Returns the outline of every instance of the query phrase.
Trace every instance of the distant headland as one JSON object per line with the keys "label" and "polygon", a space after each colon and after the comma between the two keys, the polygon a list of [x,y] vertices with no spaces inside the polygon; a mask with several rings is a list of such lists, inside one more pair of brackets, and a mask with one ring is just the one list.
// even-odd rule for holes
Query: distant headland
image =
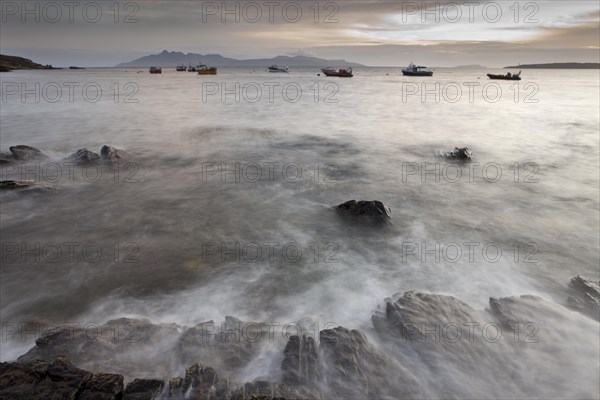
{"label": "distant headland", "polygon": [[600,63],[584,63],[570,62],[568,63],[556,63],[534,64],[524,64],[516,66],[510,66],[504,68],[506,69],[600,69]]}
{"label": "distant headland", "polygon": [[29,59],[24,58],[20,57],[0,54],[0,72],[8,72],[13,70],[34,69],[61,69],[59,68],[55,68],[50,65],[46,65],[38,64]]}

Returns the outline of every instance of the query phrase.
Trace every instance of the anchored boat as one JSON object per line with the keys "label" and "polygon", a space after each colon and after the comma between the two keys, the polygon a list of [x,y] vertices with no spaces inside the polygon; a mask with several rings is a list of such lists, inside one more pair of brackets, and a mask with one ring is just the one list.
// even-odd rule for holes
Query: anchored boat
{"label": "anchored boat", "polygon": [[199,76],[200,75],[217,75],[217,68],[215,67],[209,67],[205,65],[199,65],[197,68]]}
{"label": "anchored boat", "polygon": [[278,73],[287,73],[289,72],[289,68],[287,67],[280,67],[276,65],[273,65],[267,68],[269,72]]}
{"label": "anchored boat", "polygon": [[186,70],[186,66],[184,65],[180,65],[176,67],[176,71],[181,72],[185,72]]}
{"label": "anchored boat", "polygon": [[426,76],[428,77],[433,76],[433,71],[424,66],[418,66],[412,63],[407,67],[402,70],[404,76],[421,76],[425,77]]}
{"label": "anchored boat", "polygon": [[320,71],[324,74],[329,77],[353,77],[353,75],[352,68],[348,67],[349,68],[341,68],[338,70],[333,69],[335,68],[327,67],[329,68],[324,68]]}
{"label": "anchored boat", "polygon": [[487,74],[487,75],[490,79],[499,80],[509,80],[520,81],[521,79],[520,74],[521,76],[521,72],[520,70],[518,74],[511,74],[510,72],[504,75],[505,74],[496,75],[498,74]]}

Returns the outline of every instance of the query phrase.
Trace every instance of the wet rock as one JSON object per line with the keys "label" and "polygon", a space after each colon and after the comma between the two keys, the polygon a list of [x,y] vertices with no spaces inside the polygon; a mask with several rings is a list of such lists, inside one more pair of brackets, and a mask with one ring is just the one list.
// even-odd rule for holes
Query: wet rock
{"label": "wet rock", "polygon": [[569,307],[582,313],[592,318],[600,321],[600,282],[597,282],[585,279],[577,275],[576,277],[572,278],[569,284],[571,294],[568,299],[568,303]]}
{"label": "wet rock", "polygon": [[374,224],[391,223],[391,210],[380,201],[362,201],[350,200],[336,207],[337,211],[344,215],[348,215],[369,223]]}
{"label": "wet rock", "polygon": [[152,400],[156,398],[161,392],[164,384],[163,381],[155,379],[135,379],[127,385],[122,398],[124,400]]}
{"label": "wet rock", "polygon": [[321,384],[326,398],[417,398],[420,392],[416,381],[408,369],[404,368],[387,355],[369,344],[364,334],[359,331],[338,327],[333,329],[321,330],[320,335],[320,348],[319,357],[323,366],[321,377]]}
{"label": "wet rock", "polygon": [[472,151],[467,147],[461,148],[455,147],[454,151],[446,152],[443,155],[444,158],[449,159],[465,161],[471,160],[472,156]]}
{"label": "wet rock", "polygon": [[94,375],[86,384],[83,390],[76,400],[111,400],[119,398],[122,394],[124,388],[122,376],[114,374],[99,373]]}
{"label": "wet rock", "polygon": [[48,157],[38,149],[34,147],[23,145],[16,145],[18,146],[13,146],[9,148],[15,160],[23,161],[27,161],[43,159]]}
{"label": "wet rock", "polygon": [[74,367],[66,358],[58,358],[49,363],[39,360],[28,363],[1,363],[0,370],[0,398],[4,400],[37,400],[56,399],[75,400],[92,378],[92,374]]}
{"label": "wet rock", "polygon": [[90,151],[86,149],[81,149],[76,152],[72,154],[65,159],[78,165],[84,165],[98,161],[101,157],[99,155]]}
{"label": "wet rock", "polygon": [[318,365],[318,352],[317,347],[313,338],[304,336],[301,339],[297,336],[291,336],[288,341],[284,350],[284,358],[281,365],[282,375],[282,383],[288,385],[302,385],[313,386],[317,383],[319,366]]}
{"label": "wet rock", "polygon": [[100,152],[102,160],[116,162],[121,161],[125,161],[131,158],[129,154],[123,150],[121,150],[111,146],[104,145],[101,149],[101,152]]}

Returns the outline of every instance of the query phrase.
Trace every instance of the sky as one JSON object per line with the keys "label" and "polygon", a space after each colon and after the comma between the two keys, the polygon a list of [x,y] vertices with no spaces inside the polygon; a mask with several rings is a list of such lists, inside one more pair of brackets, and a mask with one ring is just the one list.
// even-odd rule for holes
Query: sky
{"label": "sky", "polygon": [[267,58],[279,55],[306,55],[332,59],[343,59],[372,66],[404,66],[411,62],[439,67],[477,64],[492,67],[532,63],[561,62],[600,62],[600,2],[584,0],[522,1],[455,0],[385,1],[363,0],[323,1],[310,0],[206,1],[13,1],[1,0],[0,53],[26,57],[40,63],[58,66],[111,66],[165,50],[221,55],[238,59]]}

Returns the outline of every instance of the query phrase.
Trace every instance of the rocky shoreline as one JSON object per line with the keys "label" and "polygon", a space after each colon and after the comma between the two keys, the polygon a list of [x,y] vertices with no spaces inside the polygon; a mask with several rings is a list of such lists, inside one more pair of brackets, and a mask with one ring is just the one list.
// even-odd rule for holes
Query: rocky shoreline
{"label": "rocky shoreline", "polygon": [[[244,322],[230,316],[219,326],[210,321],[189,328],[172,324],[155,324],[147,320],[123,318],[95,327],[91,336],[90,329],[58,327],[36,340],[36,345],[16,361],[0,363],[0,398],[5,399],[139,400],[144,399],[366,399],[430,398],[430,390],[446,393],[446,398],[462,398],[466,394],[460,386],[465,375],[475,383],[486,369],[494,368],[493,382],[488,382],[482,397],[498,397],[507,383],[516,386],[511,390],[526,397],[536,395],[530,382],[516,378],[514,361],[528,368],[527,347],[553,340],[559,354],[563,334],[567,340],[576,340],[568,324],[560,325],[565,317],[592,330],[597,329],[600,312],[599,283],[576,276],[570,283],[570,297],[561,305],[533,296],[490,298],[489,308],[482,312],[451,296],[408,291],[387,299],[372,315],[374,344],[363,332],[339,326],[301,335],[289,335],[283,344],[283,352],[272,339],[273,324]],[[279,375],[277,381],[261,376],[261,368],[254,362],[267,348],[278,349]],[[408,363],[414,356],[433,367],[444,363],[458,369],[432,370],[433,377],[422,377]],[[450,326],[470,326],[469,339],[456,340],[456,333],[442,333]],[[188,365],[182,377],[165,378],[178,365]],[[506,334],[502,340],[485,332],[485,326],[492,326]],[[245,375],[239,372],[254,374],[255,379],[244,383],[230,377]],[[147,366],[144,377],[134,376],[139,363]],[[542,374],[557,370],[560,374],[560,367],[536,372]],[[513,340],[519,334],[523,335],[520,341]],[[533,323],[539,330],[529,330]]]}

